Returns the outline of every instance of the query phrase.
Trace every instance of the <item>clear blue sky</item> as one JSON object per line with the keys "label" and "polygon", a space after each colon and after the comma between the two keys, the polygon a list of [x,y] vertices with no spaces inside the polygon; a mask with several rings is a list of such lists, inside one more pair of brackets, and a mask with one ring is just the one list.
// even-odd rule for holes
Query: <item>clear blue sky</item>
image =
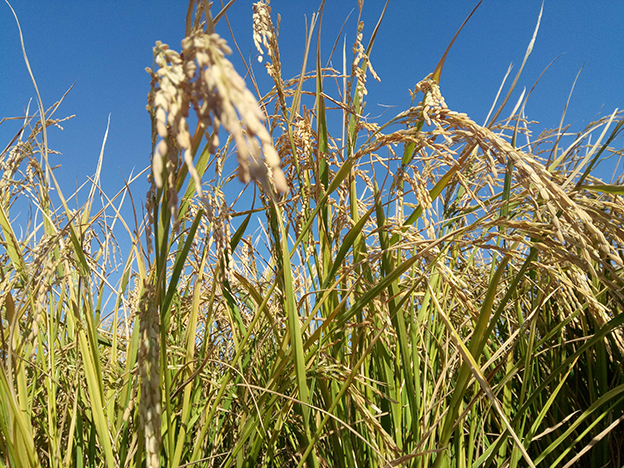
{"label": "clear blue sky", "polygon": [[[41,1],[11,0],[23,30],[26,48],[46,108],[53,104],[76,82],[55,117],[76,114],[74,119],[65,123],[63,132],[54,129],[49,133],[50,147],[64,154],[52,157],[52,163],[62,165],[57,174],[67,194],[94,173],[109,114],[111,122],[104,163],[103,186],[110,195],[123,186],[122,178],[149,165],[150,123],[145,107],[150,80],[144,69],[152,64],[152,47],[158,39],[179,50],[184,28],[187,1]],[[567,122],[576,122],[577,128],[624,105],[624,44],[622,32],[624,1],[546,0],[542,23],[533,52],[515,94],[516,100],[524,86],[530,88],[546,66],[556,57],[563,54],[544,76],[525,109],[529,119],[541,121],[538,128],[557,125],[577,71],[585,64],[569,108]],[[467,115],[482,123],[510,62],[519,67],[540,11],[541,1],[485,0],[459,37],[446,62],[441,84],[448,106]],[[398,107],[388,111],[388,118],[409,105],[409,89],[434,69],[447,44],[477,1],[444,0],[428,1],[391,0],[370,59],[383,82],[369,80],[368,113],[373,117],[387,109],[376,104]],[[7,4],[0,3],[0,62],[0,117],[20,116],[35,93],[22,58],[17,28]],[[282,16],[280,42],[285,78],[297,74],[301,66],[305,29],[304,14],[309,20],[321,1],[272,0],[274,22],[278,11]],[[323,20],[324,56],[325,61],[346,16],[353,10],[345,30],[349,52],[354,39],[357,0],[328,0]],[[240,48],[246,59],[256,56],[251,34],[252,0],[238,0],[228,14]],[[368,39],[385,2],[369,0],[364,3],[365,41]],[[6,122],[0,128],[3,149],[18,128],[18,122]],[[233,45],[226,24],[223,20],[216,30]],[[253,60],[255,75],[265,77],[264,66]],[[135,199],[144,200],[145,182],[134,191]],[[235,49],[232,60],[242,75],[244,71]],[[262,91],[267,93],[269,81],[261,79]],[[334,61],[337,67],[341,60],[338,52]],[[37,107],[33,99],[31,112]]]}

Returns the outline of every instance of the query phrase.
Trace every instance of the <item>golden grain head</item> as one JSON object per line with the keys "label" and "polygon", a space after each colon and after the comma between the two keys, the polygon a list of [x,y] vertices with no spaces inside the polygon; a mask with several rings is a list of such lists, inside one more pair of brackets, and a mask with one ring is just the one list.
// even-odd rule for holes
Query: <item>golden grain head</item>
{"label": "golden grain head", "polygon": [[[198,193],[202,195],[201,180],[194,167],[190,134],[186,118],[191,107],[195,110],[197,116],[203,126],[203,131],[211,141],[217,136],[219,126],[223,126],[236,142],[239,179],[244,182],[256,179],[268,193],[288,191],[288,185],[280,166],[280,160],[273,146],[272,140],[264,125],[265,118],[255,99],[226,56],[231,52],[225,40],[215,33],[196,32],[182,41],[183,53],[179,54],[162,44],[157,44],[154,50],[158,70],[153,74],[154,88],[151,96],[157,133],[161,140],[156,146],[152,162],[155,186],[162,188],[169,177],[178,170],[177,150],[182,151],[182,159],[193,179]],[[256,22],[261,23],[265,13],[260,13]],[[174,185],[174,179],[170,180],[169,186]],[[170,206],[171,211],[175,213],[175,206]],[[258,11],[264,11],[261,6]]]}

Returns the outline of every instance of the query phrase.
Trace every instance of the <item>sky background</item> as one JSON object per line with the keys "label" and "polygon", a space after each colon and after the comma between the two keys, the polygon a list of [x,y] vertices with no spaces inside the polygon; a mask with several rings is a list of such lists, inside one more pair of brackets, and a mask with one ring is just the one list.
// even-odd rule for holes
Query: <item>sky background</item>
{"label": "sky background", "polygon": [[[185,24],[187,1],[143,1],[11,0],[24,34],[26,50],[46,108],[50,107],[75,83],[54,117],[76,116],[63,124],[64,131],[49,130],[49,147],[63,154],[51,156],[52,165],[62,165],[55,173],[67,195],[94,173],[110,113],[110,128],[104,156],[103,189],[111,195],[123,187],[124,179],[148,166],[150,150],[150,120],[145,108],[150,79],[144,68],[152,65],[152,47],[158,39],[179,51]],[[546,0],[537,42],[510,105],[509,112],[524,87],[530,88],[552,59],[559,58],[544,75],[526,107],[527,118],[541,122],[534,129],[557,126],[577,72],[584,66],[573,95],[566,120],[578,129],[600,116],[624,106],[624,46],[621,30],[624,19],[624,1]],[[391,0],[370,57],[382,83],[369,79],[367,112],[372,119],[386,111],[379,123],[409,107],[409,89],[434,69],[453,35],[477,2],[456,0],[420,1]],[[440,86],[449,107],[483,123],[510,63],[514,64],[513,76],[521,63],[539,14],[541,1],[486,0],[461,33],[447,59]],[[36,96],[23,59],[17,26],[8,5],[0,3],[0,118],[22,116],[30,99]],[[321,1],[272,0],[273,20],[281,13],[280,44],[284,78],[300,73],[306,27]],[[341,36],[346,38],[349,56],[355,36],[358,2],[354,0],[328,0],[323,18],[323,64],[327,59],[346,17],[352,12]],[[227,13],[242,55],[252,65],[264,94],[271,89],[263,64],[258,64],[252,38],[252,0],[238,0]],[[378,0],[364,2],[364,43],[368,41],[385,2]],[[21,123],[10,120],[0,125],[2,148],[11,140]],[[142,203],[147,184],[143,176],[132,192]],[[221,20],[216,30],[234,46],[226,22]],[[245,75],[241,59],[235,48],[231,59],[241,75]],[[335,68],[341,67],[342,39],[333,61]],[[34,98],[30,113],[38,107]],[[314,68],[314,60],[309,61],[308,70]],[[220,10],[216,0],[213,15]]]}

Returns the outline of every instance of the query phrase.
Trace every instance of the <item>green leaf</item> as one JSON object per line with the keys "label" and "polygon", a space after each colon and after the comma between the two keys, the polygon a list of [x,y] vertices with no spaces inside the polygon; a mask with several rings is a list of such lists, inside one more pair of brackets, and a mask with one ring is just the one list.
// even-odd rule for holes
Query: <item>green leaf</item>
{"label": "green leaf", "polygon": [[577,190],[585,189],[602,193],[606,193],[620,195],[624,195],[624,186],[620,185],[604,184],[595,184],[591,185],[583,185],[578,187]]}

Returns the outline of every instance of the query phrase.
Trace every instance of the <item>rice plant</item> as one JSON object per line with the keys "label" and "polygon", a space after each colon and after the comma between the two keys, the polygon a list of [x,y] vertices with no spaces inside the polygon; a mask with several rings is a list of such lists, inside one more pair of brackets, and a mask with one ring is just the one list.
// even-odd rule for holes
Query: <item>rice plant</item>
{"label": "rice plant", "polygon": [[[573,135],[567,125],[535,135],[523,112],[528,96],[523,95],[509,113],[510,99],[532,49],[538,26],[514,81],[502,89],[484,126],[446,105],[440,83],[447,52],[432,73],[414,85],[411,107],[382,122],[364,117],[368,80],[378,78],[370,57],[384,14],[374,26],[358,21],[352,53],[342,50],[341,70],[321,63],[323,5],[310,21],[300,75],[283,77],[278,32],[268,2],[253,5],[254,41],[273,84],[270,90],[244,80],[228,58],[232,51],[214,27],[227,16],[227,5],[213,16],[208,3],[189,1],[185,37],[179,49],[156,41],[147,108],[154,131],[144,214],[131,184],[110,198],[99,189],[99,168],[87,191],[65,196],[48,161],[47,132],[63,121],[53,116],[61,104],[24,115],[22,127],[1,154],[0,215],[2,272],[0,278],[0,466],[221,467],[324,467],[621,466],[624,453],[623,303],[624,215],[622,176],[608,184],[594,175],[598,161],[623,155],[618,145],[624,114],[616,110]],[[11,221],[12,208],[19,205],[33,213],[26,227]],[[126,250],[115,240],[122,232],[132,239]],[[120,215],[127,203],[133,206],[133,220]]]}

